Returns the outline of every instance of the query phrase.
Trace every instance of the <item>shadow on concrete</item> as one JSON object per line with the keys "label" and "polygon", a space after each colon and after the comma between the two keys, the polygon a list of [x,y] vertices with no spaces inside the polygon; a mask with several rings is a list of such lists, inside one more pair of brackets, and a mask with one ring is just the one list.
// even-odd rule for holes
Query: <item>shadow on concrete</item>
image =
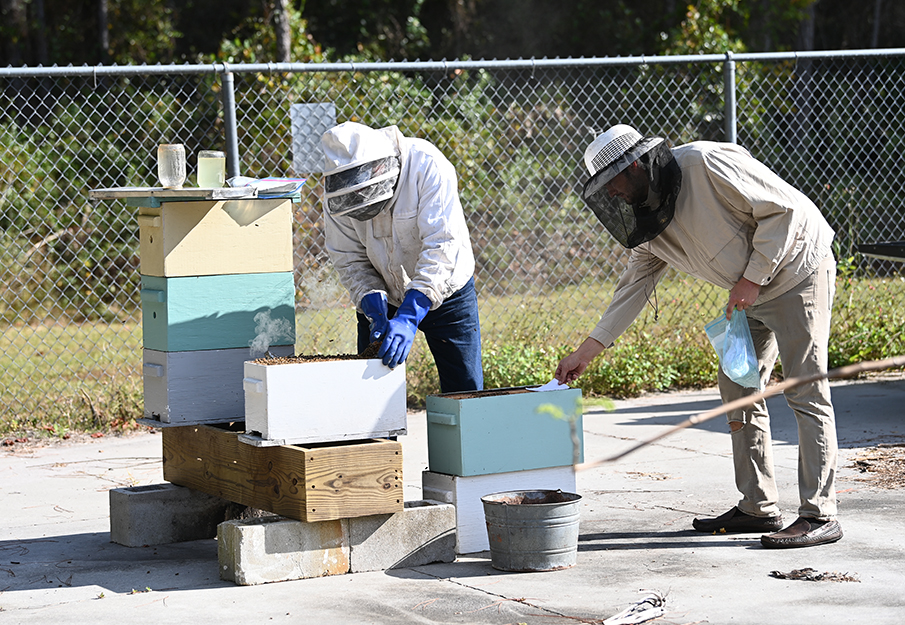
{"label": "shadow on concrete", "polygon": [[110,542],[109,532],[98,532],[45,537],[33,539],[0,541],[0,592],[92,586],[97,586],[111,593],[145,592],[149,588],[155,591],[191,590],[208,587],[218,587],[233,584],[219,580],[217,542],[211,539],[144,547],[127,547]]}
{"label": "shadow on concrete", "polygon": [[[836,416],[839,444],[841,448],[857,448],[880,443],[905,441],[905,379],[873,381],[859,381],[832,385],[832,395]],[[648,397],[643,405],[621,407],[614,411],[616,415],[625,417],[618,425],[661,425],[666,429],[679,424],[691,417],[716,408],[722,403],[717,399],[675,402],[676,395],[664,394],[662,403],[654,402]],[[797,424],[793,413],[782,395],[767,398],[767,406],[771,416],[771,430],[775,444],[797,444]],[[725,415],[720,415],[693,427],[696,429],[720,433],[728,433]],[[591,419],[599,410],[591,409],[586,418]]]}

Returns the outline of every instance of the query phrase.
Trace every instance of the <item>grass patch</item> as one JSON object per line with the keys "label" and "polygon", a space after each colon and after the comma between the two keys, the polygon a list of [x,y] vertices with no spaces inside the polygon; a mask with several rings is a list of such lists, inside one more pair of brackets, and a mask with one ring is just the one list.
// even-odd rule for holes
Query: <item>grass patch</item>
{"label": "grass patch", "polygon": [[139,373],[141,360],[141,340],[140,329],[131,324],[66,323],[54,325],[7,327],[0,336],[0,367],[4,372],[4,386],[2,398],[4,415],[0,422],[0,433],[27,436],[43,435],[64,437],[71,432],[109,431],[136,427],[134,419],[141,416],[143,408],[142,384]]}
{"label": "grass patch", "polygon": [[[71,432],[90,433],[132,428],[143,413],[140,324],[70,323],[42,326],[7,326],[0,335],[0,367],[4,373],[0,397],[0,436],[63,436]],[[682,284],[680,280],[661,289],[660,308],[672,312],[671,323],[657,322],[650,307],[617,344],[592,363],[577,383],[586,399],[633,397],[645,392],[707,387],[715,384],[718,363],[702,327],[720,312],[709,289],[686,288],[691,302],[664,297]],[[482,322],[485,387],[494,388],[542,384],[550,380],[560,359],[579,344],[597,321],[610,294],[601,288],[597,297],[570,285],[544,297],[537,295],[480,298]],[[838,280],[829,352],[830,368],[905,354],[905,315],[900,303],[905,300],[905,279],[857,279],[844,276]],[[352,307],[335,307],[298,313],[296,353],[303,354],[342,354],[355,352],[355,316]],[[439,392],[437,372],[423,337],[419,333],[407,364],[407,388],[410,407],[423,407],[426,396]]]}

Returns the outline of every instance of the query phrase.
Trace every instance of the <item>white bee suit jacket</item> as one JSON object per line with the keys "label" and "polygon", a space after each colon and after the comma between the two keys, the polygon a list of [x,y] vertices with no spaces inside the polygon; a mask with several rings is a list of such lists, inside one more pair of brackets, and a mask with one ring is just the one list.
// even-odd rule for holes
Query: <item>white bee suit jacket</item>
{"label": "white bee suit jacket", "polygon": [[397,147],[401,164],[400,178],[392,199],[387,208],[371,220],[362,221],[349,217],[335,217],[324,210],[327,251],[344,287],[349,291],[353,303],[358,307],[362,298],[371,292],[384,291],[390,304],[399,307],[407,290],[415,289],[427,295],[434,310],[467,283],[474,273],[475,263],[468,229],[458,193],[457,176],[453,165],[434,145],[422,139],[404,137],[394,125],[382,130]]}

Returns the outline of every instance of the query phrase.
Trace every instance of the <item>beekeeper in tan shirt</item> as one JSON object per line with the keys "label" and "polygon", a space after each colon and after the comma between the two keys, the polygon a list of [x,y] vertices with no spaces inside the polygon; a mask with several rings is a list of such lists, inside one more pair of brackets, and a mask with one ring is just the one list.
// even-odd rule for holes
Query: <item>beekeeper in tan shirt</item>
{"label": "beekeeper in tan shirt", "polygon": [[[618,124],[593,140],[584,155],[591,176],[583,191],[583,198],[610,233],[630,251],[628,265],[601,320],[584,343],[560,362],[554,375],[560,383],[572,383],[605,348],[611,347],[653,297],[656,283],[669,266],[728,290],[727,318],[735,308],[746,312],[754,343],[762,385],[766,385],[778,355],[786,377],[808,376],[825,372],[835,273],[831,244],[834,233],[813,202],[736,144],[697,141],[670,149],[661,137],[643,137],[632,127]],[[768,410],[764,401],[729,413],[736,484],[743,497],[734,508],[715,518],[693,519],[694,528],[701,532],[769,533],[760,539],[767,548],[805,547],[833,542],[843,537],[836,515],[835,479],[837,448],[834,414],[827,379],[791,388],[784,394],[799,423],[799,503],[797,520],[783,530],[774,475]],[[721,396],[726,403],[757,391],[732,382],[720,368],[718,379]]]}

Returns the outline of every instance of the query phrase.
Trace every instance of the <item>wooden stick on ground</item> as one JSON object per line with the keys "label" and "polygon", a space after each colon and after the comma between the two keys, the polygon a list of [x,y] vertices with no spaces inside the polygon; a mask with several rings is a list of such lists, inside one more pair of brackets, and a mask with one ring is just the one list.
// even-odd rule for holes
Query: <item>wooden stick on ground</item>
{"label": "wooden stick on ground", "polygon": [[853,377],[864,372],[877,371],[905,366],[905,355],[882,360],[858,363],[834,369],[822,374],[796,378],[790,378],[768,387],[762,392],[738,399],[710,410],[697,414],[653,437],[642,441],[622,452],[607,458],[575,465],[575,471],[581,471],[597,467],[609,462],[616,461],[642,448],[686,428],[702,423],[733,410],[751,405],[760,400],[780,393],[790,388],[824,379],[835,379]]}

